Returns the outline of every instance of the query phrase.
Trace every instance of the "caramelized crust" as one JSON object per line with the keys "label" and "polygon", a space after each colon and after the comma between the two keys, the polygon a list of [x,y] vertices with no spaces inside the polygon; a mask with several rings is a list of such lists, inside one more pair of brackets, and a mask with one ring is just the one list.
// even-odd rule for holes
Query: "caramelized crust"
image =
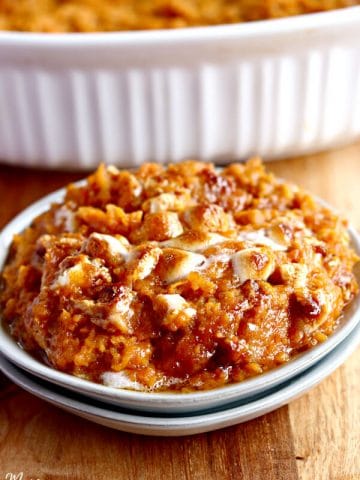
{"label": "caramelized crust", "polygon": [[94,381],[126,388],[156,390],[188,390],[207,389],[242,380],[269,370],[323,341],[334,331],[345,308],[357,292],[358,287],[352,269],[358,258],[350,247],[346,222],[297,187],[283,182],[266,172],[259,159],[254,158],[246,164],[233,164],[218,172],[212,164],[190,161],[167,167],[147,163],[133,173],[102,165],[83,185],[69,185],[64,200],[35,219],[25,231],[15,236],[2,277],[0,301],[4,319],[14,337],[26,349],[43,358],[55,368]]}

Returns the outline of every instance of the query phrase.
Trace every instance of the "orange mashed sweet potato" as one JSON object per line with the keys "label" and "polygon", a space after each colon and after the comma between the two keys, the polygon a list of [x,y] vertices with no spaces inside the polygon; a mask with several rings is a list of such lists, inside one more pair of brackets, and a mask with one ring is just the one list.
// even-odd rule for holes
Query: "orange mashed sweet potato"
{"label": "orange mashed sweet potato", "polygon": [[25,231],[15,235],[2,276],[0,299],[3,320],[16,340],[27,350],[42,358],[56,369],[93,381],[124,388],[150,390],[201,390],[241,381],[284,364],[298,354],[326,340],[336,328],[347,304],[352,300],[358,289],[352,269],[358,258],[349,245],[349,237],[345,222],[296,186],[280,181],[266,171],[259,159],[252,159],[246,164],[233,164],[219,171],[212,164],[190,161],[166,167],[148,163],[133,172],[102,166],[81,185],[69,185],[63,200],[35,219]]}
{"label": "orange mashed sweet potato", "polygon": [[35,0],[0,0],[0,30],[8,30],[38,32],[87,32],[178,28],[194,26],[201,26],[236,23],[240,22],[274,18],[335,9],[359,4],[359,0],[214,0]]}

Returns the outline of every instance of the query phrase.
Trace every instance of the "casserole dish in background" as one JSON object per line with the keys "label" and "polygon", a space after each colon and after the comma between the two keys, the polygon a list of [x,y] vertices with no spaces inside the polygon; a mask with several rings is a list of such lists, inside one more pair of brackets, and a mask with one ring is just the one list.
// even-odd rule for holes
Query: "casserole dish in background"
{"label": "casserole dish in background", "polygon": [[40,34],[0,32],[0,159],[8,164],[56,168],[91,169],[101,161],[122,166],[138,165],[145,161],[172,162],[191,157],[219,162],[235,158],[244,158],[256,153],[270,159],[324,149],[354,140],[360,133],[360,6],[322,13],[233,25],[156,31],[78,34]]}

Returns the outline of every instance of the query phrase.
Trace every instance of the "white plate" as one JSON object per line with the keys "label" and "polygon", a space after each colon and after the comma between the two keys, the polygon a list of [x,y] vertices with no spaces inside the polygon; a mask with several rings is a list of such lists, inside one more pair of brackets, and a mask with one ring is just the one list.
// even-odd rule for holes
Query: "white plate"
{"label": "white plate", "polygon": [[[190,411],[198,411],[208,408],[216,407],[266,391],[300,373],[317,362],[347,337],[360,321],[360,295],[358,295],[346,311],[337,330],[323,343],[306,352],[302,353],[293,360],[286,364],[261,375],[242,382],[211,390],[191,393],[152,393],[131,391],[113,388],[87,381],[58,371],[43,364],[21,348],[7,332],[0,321],[0,352],[17,365],[27,371],[41,378],[74,391],[105,402],[131,409],[152,412],[159,412],[178,413]],[[0,270],[3,266],[14,234],[21,231],[30,224],[33,218],[48,208],[50,203],[60,201],[64,194],[64,188],[47,196],[29,207],[11,221],[4,229],[0,235]],[[349,230],[355,250],[360,254],[360,236],[351,226]]]}
{"label": "white plate", "polygon": [[360,341],[360,325],[351,334],[351,335],[320,361],[300,375],[260,398],[253,399],[249,398],[246,403],[233,404],[232,407],[195,415],[162,417],[158,416],[146,416],[113,408],[100,402],[87,400],[82,396],[64,392],[48,383],[37,380],[11,364],[4,357],[0,356],[0,370],[15,383],[36,396],[67,411],[96,423],[122,431],[146,435],[169,436],[177,436],[195,434],[211,431],[237,424],[253,419],[276,409],[293,400],[312,388],[329,375],[344,362],[349,355],[354,352]]}
{"label": "white plate", "polygon": [[129,167],[153,160],[163,163],[195,158],[225,162],[230,158],[244,158],[254,154],[275,158],[322,150],[354,140],[360,135],[360,6],[280,19],[210,27],[134,32],[79,34],[44,34],[0,32],[0,159],[14,165],[38,166],[52,168],[91,169],[101,161]]}

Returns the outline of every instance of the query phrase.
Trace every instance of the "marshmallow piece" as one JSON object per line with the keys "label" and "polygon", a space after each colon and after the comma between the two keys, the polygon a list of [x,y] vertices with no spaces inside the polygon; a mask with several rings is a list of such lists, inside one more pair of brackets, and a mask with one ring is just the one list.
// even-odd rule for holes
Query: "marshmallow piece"
{"label": "marshmallow piece", "polygon": [[196,315],[196,310],[190,306],[188,302],[179,294],[158,294],[154,303],[155,310],[163,314],[162,324],[169,327],[172,330],[176,330],[180,327],[186,326]]}
{"label": "marshmallow piece", "polygon": [[204,250],[210,246],[229,241],[229,238],[219,234],[215,233],[207,233],[199,231],[189,231],[178,237],[162,242],[161,245],[165,247],[169,247],[181,249],[193,252],[196,252]]}
{"label": "marshmallow piece", "polygon": [[52,286],[55,288],[59,287],[63,287],[73,284],[71,283],[75,283],[77,284],[84,274],[83,267],[80,262],[79,263],[65,270],[59,275],[55,281]]}
{"label": "marshmallow piece", "polygon": [[112,174],[113,175],[117,175],[121,172],[120,171],[116,166],[111,164],[106,167],[108,173]]}
{"label": "marshmallow piece", "polygon": [[150,250],[146,252],[141,256],[136,265],[133,271],[132,277],[136,280],[137,279],[142,280],[149,276],[156,266],[162,254],[162,249],[155,247]]}
{"label": "marshmallow piece", "polygon": [[132,381],[124,371],[116,372],[112,372],[108,371],[110,372],[105,372],[101,375],[101,379],[104,385],[115,388],[122,389],[129,389],[139,391],[145,390],[145,387],[140,383],[136,381]]}
{"label": "marshmallow piece", "polygon": [[133,300],[134,294],[130,292],[126,295],[125,295],[115,303],[109,312],[107,322],[116,325],[122,333],[126,334],[128,333],[132,333],[132,329],[130,325],[130,321],[134,314],[131,304]]}
{"label": "marshmallow piece", "polygon": [[[157,300],[157,301],[165,305],[168,311],[177,311],[186,310],[189,305],[188,303],[181,295],[177,294],[160,294],[156,296]],[[196,310],[192,308],[188,308],[190,315],[193,316],[196,314]]]}
{"label": "marshmallow piece", "polygon": [[122,287],[121,293],[114,301],[109,303],[87,299],[83,299],[76,302],[76,307],[89,317],[92,323],[106,329],[109,324],[115,325],[123,334],[131,334],[133,331],[130,321],[135,313],[131,307],[135,294],[131,290],[126,287]]}
{"label": "marshmallow piece", "polygon": [[[337,300],[336,295],[330,291],[327,292],[319,290],[316,293],[315,297],[318,303],[321,310],[318,320],[314,322],[310,329],[311,332],[317,329],[327,320],[330,313]],[[309,325],[306,325],[305,329],[309,329]]]}
{"label": "marshmallow piece", "polygon": [[114,236],[106,234],[96,233],[92,233],[87,240],[83,250],[95,255],[100,251],[108,253],[112,257],[118,257],[126,261],[128,259],[129,255],[130,244],[126,238],[120,235]]}
{"label": "marshmallow piece", "polygon": [[57,209],[54,215],[54,222],[56,226],[63,227],[63,231],[66,232],[74,232],[76,228],[75,215],[76,214],[65,205],[61,206],[58,210]]}
{"label": "marshmallow piece", "polygon": [[172,283],[187,277],[192,272],[196,270],[196,268],[206,261],[206,257],[200,254],[174,248],[165,248],[163,251],[163,257],[161,277],[166,283]]}
{"label": "marshmallow piece", "polygon": [[163,218],[166,219],[165,224],[166,226],[167,224],[167,229],[166,234],[168,238],[173,238],[178,236],[182,234],[183,232],[183,227],[181,223],[177,214],[178,213],[172,212],[164,212],[163,214]]}
{"label": "marshmallow piece", "polygon": [[303,264],[293,263],[289,263],[280,265],[280,270],[281,276],[284,282],[292,286],[297,289],[306,287],[307,280],[308,270],[307,266]]}
{"label": "marshmallow piece", "polygon": [[287,246],[279,243],[273,239],[268,237],[264,229],[258,229],[260,230],[242,232],[237,236],[237,240],[250,242],[259,245],[269,246],[268,247],[275,251],[287,251]]}
{"label": "marshmallow piece", "polygon": [[284,251],[290,244],[291,240],[291,229],[289,232],[289,227],[285,224],[280,223],[276,225],[274,225],[268,229],[266,233],[268,238],[274,242],[276,244],[284,247]]}
{"label": "marshmallow piece", "polygon": [[275,268],[275,261],[273,256],[271,250],[259,247],[253,247],[244,249],[234,254],[231,259],[234,273],[239,279],[241,283],[243,283],[248,280],[267,280],[268,278],[273,272]]}
{"label": "marshmallow piece", "polygon": [[[60,265],[60,272],[52,284],[53,289],[69,286],[82,288],[88,286],[95,278],[100,279],[104,282],[107,283],[111,282],[111,276],[108,269],[102,265],[102,263],[97,259],[91,259],[86,255],[80,254],[76,257],[67,257]],[[74,258],[75,263],[68,268],[63,267],[64,262],[72,261]]]}

